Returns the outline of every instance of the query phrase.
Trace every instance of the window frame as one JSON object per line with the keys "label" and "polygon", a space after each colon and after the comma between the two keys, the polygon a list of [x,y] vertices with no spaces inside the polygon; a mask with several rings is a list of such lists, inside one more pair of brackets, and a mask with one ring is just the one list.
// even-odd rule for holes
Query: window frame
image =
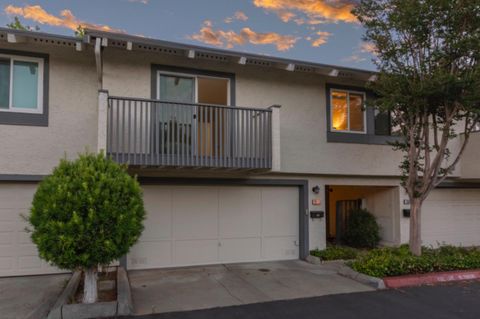
{"label": "window frame", "polygon": [[[10,61],[9,94],[9,104],[7,109],[0,108],[0,112],[28,113],[37,114],[42,114],[44,101],[43,100],[44,70],[44,59],[35,57],[17,55],[9,54],[4,54],[0,52],[0,59],[7,59]],[[34,109],[14,107],[13,103],[13,90],[14,84],[13,80],[14,74],[14,62],[32,62],[38,64],[37,95],[37,107]]]}
{"label": "window frame", "polygon": [[[329,128],[331,132],[335,132],[353,134],[367,134],[367,119],[366,104],[365,104],[367,96],[365,91],[360,91],[344,89],[336,88],[329,88],[329,100],[330,102],[328,106],[330,108],[329,112],[330,116],[330,123]],[[333,128],[332,123],[333,125],[333,114],[332,105],[333,107],[332,98],[332,92],[334,91],[339,92],[346,93],[347,109],[347,124],[348,130],[340,130]],[[363,99],[362,111],[363,115],[363,131],[354,131],[350,129],[350,93],[358,95],[362,95]]]}
{"label": "window frame", "polygon": [[207,78],[216,79],[227,80],[227,102],[226,106],[231,106],[231,78],[226,76],[225,77],[219,76],[207,75],[192,73],[185,73],[181,72],[169,71],[157,70],[156,91],[156,100],[162,100],[160,93],[160,81],[162,75],[169,76],[174,76],[184,78],[190,78],[194,80],[194,100],[193,104],[203,104],[198,102],[198,78]]}

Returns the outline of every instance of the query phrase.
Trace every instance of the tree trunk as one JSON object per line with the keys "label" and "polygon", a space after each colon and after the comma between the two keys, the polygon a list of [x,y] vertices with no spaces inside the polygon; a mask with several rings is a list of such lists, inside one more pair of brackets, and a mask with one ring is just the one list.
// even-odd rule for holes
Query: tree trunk
{"label": "tree trunk", "polygon": [[415,200],[411,200],[410,215],[410,227],[409,244],[409,248],[412,254],[419,256],[421,255],[421,211],[422,201],[417,199],[413,199]]}
{"label": "tree trunk", "polygon": [[83,303],[89,304],[91,303],[95,303],[97,300],[97,272],[95,267],[91,267],[93,268],[86,269],[84,272],[85,276],[84,283],[84,288]]}

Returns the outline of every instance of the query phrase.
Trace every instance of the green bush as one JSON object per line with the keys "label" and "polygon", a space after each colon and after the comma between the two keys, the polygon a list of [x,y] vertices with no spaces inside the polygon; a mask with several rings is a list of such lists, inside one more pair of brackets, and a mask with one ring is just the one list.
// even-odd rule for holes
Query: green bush
{"label": "green bush", "polygon": [[380,240],[379,227],[374,216],[366,210],[362,209],[357,209],[359,210],[352,211],[348,218],[346,230],[344,235],[342,239],[345,244],[352,247],[363,248],[375,248]]}
{"label": "green bush", "polygon": [[138,182],[126,173],[126,168],[107,158],[102,154],[84,154],[74,161],[62,160],[50,176],[46,177],[39,185],[34,197],[30,214],[28,220],[32,227],[31,239],[37,246],[40,257],[61,269],[73,270],[82,269],[91,279],[98,265],[107,265],[125,255],[133,244],[137,241],[143,230],[143,222],[145,215],[141,189]]}
{"label": "green bush", "polygon": [[41,257],[51,263],[62,269],[74,270],[80,268],[87,268],[108,264],[126,254],[131,246],[137,241],[143,229],[144,210],[141,189],[137,181],[126,173],[125,168],[108,159],[103,155],[86,154],[81,156],[75,161],[62,160],[50,176],[46,177],[40,184],[34,196],[29,221],[33,228],[31,236],[33,241],[37,246]]}
{"label": "green bush", "polygon": [[415,256],[411,254],[407,245],[403,245],[395,248],[386,248],[374,249],[352,261],[349,265],[356,271],[375,277],[383,277],[413,274],[417,274],[440,271],[462,270],[480,268],[480,249],[476,248],[467,248],[448,246],[443,246],[437,249],[422,247],[422,256]]}
{"label": "green bush", "polygon": [[357,250],[353,248],[344,246],[327,246],[327,248],[323,250],[314,250],[309,253],[312,255],[318,257],[322,260],[344,260],[355,259],[358,254]]}

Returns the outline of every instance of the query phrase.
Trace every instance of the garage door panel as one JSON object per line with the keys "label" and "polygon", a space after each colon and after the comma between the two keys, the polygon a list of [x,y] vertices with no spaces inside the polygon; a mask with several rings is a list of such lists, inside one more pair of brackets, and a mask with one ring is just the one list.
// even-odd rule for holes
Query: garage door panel
{"label": "garage door panel", "polygon": [[172,194],[170,189],[163,187],[160,188],[152,186],[146,186],[144,189],[144,204],[147,215],[146,217],[148,222],[143,224],[145,228],[140,239],[142,241],[170,239],[172,235],[171,227],[172,219]]}
{"label": "garage door panel", "polygon": [[128,267],[130,269],[136,269],[157,268],[170,266],[172,263],[172,245],[171,241],[153,241],[149,242],[141,242],[137,243],[134,247],[132,247],[127,259]]}
{"label": "garage door panel", "polygon": [[220,256],[220,262],[240,262],[260,260],[262,259],[262,242],[261,238],[239,238],[235,239],[221,239]]}
{"label": "garage door panel", "polygon": [[199,187],[195,188],[179,187],[173,190],[172,198],[173,224],[173,239],[200,239],[211,238],[213,233],[216,238],[218,230],[218,190],[215,188],[203,188]]}
{"label": "garage door panel", "polygon": [[278,187],[280,188],[263,188],[262,193],[262,207],[263,219],[262,224],[264,236],[283,236],[288,235],[296,237],[298,236],[299,227],[298,214],[292,215],[292,212],[298,212],[298,205],[299,201],[298,196],[298,191],[294,188]]}
{"label": "garage door panel", "polygon": [[260,236],[261,232],[261,202],[262,198],[261,188],[257,187],[224,187],[219,190],[219,208],[220,224],[219,226],[221,238],[228,238],[249,237]]}
{"label": "garage door panel", "polygon": [[299,253],[298,240],[296,236],[292,236],[290,237],[270,237],[264,238],[263,243],[263,257],[268,260],[296,259],[298,259]]}
{"label": "garage door panel", "polygon": [[218,262],[218,248],[219,244],[217,239],[213,240],[189,240],[175,241],[174,246],[174,265],[186,265],[205,264],[214,263]]}
{"label": "garage door panel", "polygon": [[454,189],[438,189],[431,192],[424,204],[422,210],[422,244],[436,246],[439,244],[447,244],[467,246],[480,245],[480,190]]}
{"label": "garage door panel", "polygon": [[25,228],[29,226],[20,215],[24,215],[28,216],[31,204],[37,185],[35,184],[0,184],[0,276],[14,276],[40,274],[57,273],[62,271],[49,265],[38,257],[37,247],[31,241],[29,233],[25,232]]}

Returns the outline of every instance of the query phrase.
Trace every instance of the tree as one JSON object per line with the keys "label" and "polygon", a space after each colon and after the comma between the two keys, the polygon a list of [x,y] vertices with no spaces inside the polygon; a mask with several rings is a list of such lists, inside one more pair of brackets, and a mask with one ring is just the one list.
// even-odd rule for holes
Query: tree
{"label": "tree", "polygon": [[364,40],[374,45],[376,57],[374,61],[378,68],[379,72],[376,80],[368,85],[379,97],[374,102],[374,106],[385,112],[392,113],[392,125],[398,127],[401,133],[401,140],[394,144],[394,148],[403,152],[403,160],[400,166],[402,173],[402,184],[410,199],[411,210],[410,225],[410,251],[416,255],[421,255],[421,214],[422,204],[432,190],[445,180],[454,170],[462,155],[468,142],[470,134],[479,120],[480,110],[480,70],[479,66],[480,46],[480,0],[362,0],[353,12],[366,30]]}
{"label": "tree", "polygon": [[127,174],[126,169],[101,154],[97,155],[86,153],[73,162],[63,159],[53,172],[40,183],[34,196],[30,215],[28,220],[32,227],[31,234],[32,241],[37,245],[40,257],[61,269],[85,271],[83,303],[94,303],[97,298],[97,270],[99,265],[107,265],[125,255],[138,239],[143,229],[144,211],[141,188],[136,180]]}
{"label": "tree", "polygon": [[22,24],[17,16],[15,16],[13,22],[6,24],[7,28],[18,30],[29,31],[38,31],[41,29],[37,26],[33,27],[29,26],[25,26]]}

